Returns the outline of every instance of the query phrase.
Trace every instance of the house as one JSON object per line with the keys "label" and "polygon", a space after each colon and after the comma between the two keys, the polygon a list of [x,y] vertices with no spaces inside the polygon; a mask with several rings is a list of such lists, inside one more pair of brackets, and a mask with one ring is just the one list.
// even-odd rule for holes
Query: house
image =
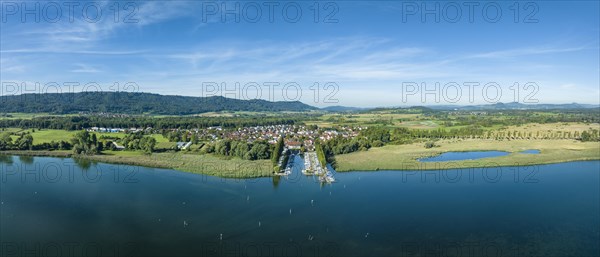
{"label": "house", "polygon": [[192,145],[192,144],[191,140],[190,142],[177,142],[176,144],[178,149],[184,150],[188,148],[188,147]]}
{"label": "house", "polygon": [[118,145],[116,142],[112,142],[112,143],[115,147],[116,150],[124,150],[125,148],[125,146]]}
{"label": "house", "polygon": [[290,149],[300,149],[302,145],[302,143],[297,141],[288,141],[284,144]]}

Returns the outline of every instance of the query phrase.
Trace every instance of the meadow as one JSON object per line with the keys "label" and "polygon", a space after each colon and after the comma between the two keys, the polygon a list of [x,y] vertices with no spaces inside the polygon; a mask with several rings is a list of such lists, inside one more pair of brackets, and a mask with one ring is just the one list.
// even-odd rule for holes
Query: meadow
{"label": "meadow", "polygon": [[[53,141],[57,142],[61,141],[65,141],[69,142],[73,136],[77,131],[58,130],[52,129],[31,129],[9,128],[5,128],[5,130],[0,132],[0,133],[30,133],[33,138],[33,144],[35,145],[52,142]],[[156,150],[170,150],[176,147],[176,142],[169,142],[167,138],[160,134],[152,134],[150,136],[156,139],[157,143],[155,147]],[[90,132],[96,135],[99,140],[103,136],[114,138],[123,138],[127,134],[121,133],[97,132]],[[16,140],[19,136],[17,135],[11,135],[12,140]]]}
{"label": "meadow", "polygon": [[311,120],[304,122],[308,125],[316,125],[320,127],[349,126],[369,126],[387,124],[385,125],[396,127],[402,127],[420,129],[433,129],[441,127],[439,123],[421,114],[415,114],[395,113],[383,111],[381,112],[357,113],[344,113],[326,114],[316,119]]}
{"label": "meadow", "polygon": [[[552,140],[510,140],[456,139],[454,140],[440,140],[436,142],[437,147],[425,148],[423,143],[417,143],[402,145],[388,145],[363,151],[335,156],[338,166],[336,171],[343,171],[362,170],[366,171],[379,170],[403,170],[420,169],[425,170],[474,167],[519,166],[585,160],[595,160],[600,159],[600,144],[596,142],[583,142],[568,139]],[[487,158],[476,160],[437,162],[418,162],[420,158],[433,156],[448,152],[485,151],[488,150],[505,151],[511,153],[506,156]],[[532,149],[540,150],[540,154],[524,154],[519,152]]]}
{"label": "meadow", "polygon": [[230,178],[251,178],[272,176],[272,166],[270,160],[258,160],[254,161],[242,160],[238,158],[226,158],[207,154],[201,155],[193,153],[188,153],[184,151],[146,154],[136,151],[105,151],[100,155],[85,156],[77,157],[100,162],[102,162],[163,168],[174,169],[193,173]]}

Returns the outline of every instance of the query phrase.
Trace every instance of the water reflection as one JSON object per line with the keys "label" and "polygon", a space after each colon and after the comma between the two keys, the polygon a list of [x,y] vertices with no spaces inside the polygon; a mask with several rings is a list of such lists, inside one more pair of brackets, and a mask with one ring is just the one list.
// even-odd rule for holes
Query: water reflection
{"label": "water reflection", "polygon": [[28,156],[22,155],[24,156],[19,156],[19,160],[21,163],[28,164],[32,164],[34,161],[34,157],[32,156]]}
{"label": "water reflection", "polygon": [[0,154],[0,163],[11,164],[13,163],[13,157],[8,155],[4,155]]}
{"label": "water reflection", "polygon": [[94,164],[96,163],[94,162],[89,160],[78,158],[73,158],[74,162],[78,167],[84,171],[86,171],[90,169],[93,163]]}
{"label": "water reflection", "polygon": [[279,176],[273,176],[272,178],[273,186],[274,188],[278,188],[280,181],[281,177]]}

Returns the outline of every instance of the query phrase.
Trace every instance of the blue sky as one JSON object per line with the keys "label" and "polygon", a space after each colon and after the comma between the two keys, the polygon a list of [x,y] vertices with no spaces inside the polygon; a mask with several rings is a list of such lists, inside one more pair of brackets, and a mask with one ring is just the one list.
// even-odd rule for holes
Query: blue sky
{"label": "blue sky", "polygon": [[[340,105],[365,107],[449,104],[476,104],[493,102],[558,103],[600,103],[600,49],[600,5],[595,1],[519,2],[518,7],[512,2],[477,2],[470,16],[468,4],[461,2],[416,2],[370,1],[318,2],[283,2],[272,6],[273,14],[269,17],[269,2],[136,1],[125,9],[127,2],[95,1],[84,16],[85,1],[72,9],[72,21],[66,5],[51,6],[41,1],[2,1],[0,76],[3,95],[30,92],[56,92],[56,83],[64,93],[68,91],[70,81],[85,85],[96,82],[103,91],[122,90],[196,96],[220,95],[242,99],[297,100],[316,106]],[[135,82],[135,89],[124,87],[127,82]],[[431,10],[423,18],[423,7]],[[14,83],[26,86],[14,90]],[[303,13],[295,19],[297,8]],[[214,86],[226,85],[228,91]],[[496,16],[496,9],[502,10],[501,16]],[[75,90],[93,90],[79,86]],[[423,94],[425,85],[431,94]],[[103,12],[98,17],[95,8]],[[115,19],[115,9],[121,10]],[[258,7],[262,16],[255,15]],[[458,6],[461,16],[455,15]],[[468,87],[469,82],[479,86]]]}

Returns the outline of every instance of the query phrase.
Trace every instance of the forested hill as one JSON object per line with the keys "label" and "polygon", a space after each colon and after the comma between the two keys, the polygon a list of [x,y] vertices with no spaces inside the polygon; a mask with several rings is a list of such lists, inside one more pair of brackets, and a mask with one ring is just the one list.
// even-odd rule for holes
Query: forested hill
{"label": "forested hill", "polygon": [[84,112],[91,112],[96,113],[101,112],[127,114],[146,114],[181,115],[194,114],[217,111],[304,111],[318,109],[298,101],[282,102],[271,102],[263,100],[242,100],[227,98],[219,96],[203,97],[178,96],[147,93],[107,92],[83,92],[81,93],[58,93],[11,95],[0,96],[0,113],[41,113],[68,114]]}

